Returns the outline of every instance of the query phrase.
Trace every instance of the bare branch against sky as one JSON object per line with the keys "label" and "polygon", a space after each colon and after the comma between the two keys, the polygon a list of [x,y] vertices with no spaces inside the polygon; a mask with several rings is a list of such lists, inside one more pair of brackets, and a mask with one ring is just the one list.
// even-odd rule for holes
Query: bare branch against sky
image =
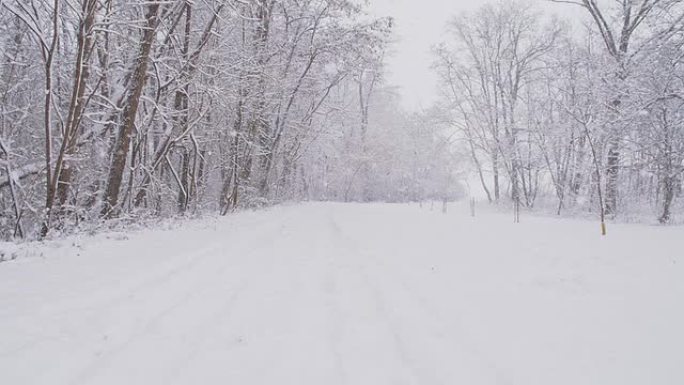
{"label": "bare branch against sky", "polygon": [[[449,19],[463,12],[467,12],[480,6],[484,2],[468,0],[369,0],[370,10],[379,16],[392,16],[395,20],[394,29],[396,41],[393,47],[392,54],[387,57],[389,83],[398,87],[403,106],[408,110],[417,111],[428,107],[436,101],[436,74],[430,69],[433,59],[431,48],[442,40],[445,27]],[[554,4],[547,0],[529,0],[534,3],[538,3],[552,13],[559,13],[566,14],[570,12],[583,16],[579,11],[570,6],[562,4]]]}

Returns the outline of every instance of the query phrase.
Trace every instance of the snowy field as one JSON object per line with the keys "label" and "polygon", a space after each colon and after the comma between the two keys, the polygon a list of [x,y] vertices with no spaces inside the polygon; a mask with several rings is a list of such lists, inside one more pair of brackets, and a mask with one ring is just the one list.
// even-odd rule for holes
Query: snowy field
{"label": "snowy field", "polygon": [[635,225],[610,225],[608,237],[600,239],[596,222],[523,216],[523,223],[514,226],[509,215],[480,212],[472,219],[464,206],[454,205],[446,215],[416,205],[311,203],[243,213],[218,220],[197,221],[181,228],[77,239],[44,249],[42,257],[28,257],[0,264],[0,384],[89,384],[382,385],[386,384],[653,385],[684,385],[684,228]]}

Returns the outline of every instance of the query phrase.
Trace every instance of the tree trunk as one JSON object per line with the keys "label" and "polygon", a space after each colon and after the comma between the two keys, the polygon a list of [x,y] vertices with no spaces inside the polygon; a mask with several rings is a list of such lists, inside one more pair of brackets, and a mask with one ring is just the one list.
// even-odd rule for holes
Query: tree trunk
{"label": "tree trunk", "polygon": [[54,177],[51,170],[52,166],[52,93],[52,66],[56,50],[59,37],[59,0],[54,0],[52,23],[53,32],[50,48],[44,51],[45,67],[45,88],[44,111],[45,149],[46,177],[46,193],[45,216],[41,232],[42,237],[46,236],[50,228],[52,209],[54,204],[55,190],[53,180]]}
{"label": "tree trunk", "polygon": [[92,33],[97,0],[83,0],[82,9],[83,18],[79,26],[77,55],[73,89],[64,137],[57,165],[53,174],[57,177],[57,199],[60,207],[66,203],[73,179],[76,172],[76,163],[74,159],[78,148],[77,142],[80,125],[86,105],[85,95],[86,85],[90,72],[89,59],[91,55],[93,38]]}
{"label": "tree trunk", "polygon": [[158,15],[160,3],[153,0],[148,0],[147,12],[145,16],[146,23],[140,45],[140,51],[130,78],[124,109],[122,115],[122,122],[120,126],[118,136],[114,144],[104,198],[104,205],[101,212],[102,217],[110,217],[116,214],[120,190],[130,144],[142,90],[145,83],[148,61],[158,22]]}
{"label": "tree trunk", "polygon": [[608,148],[608,152],[606,168],[605,214],[609,216],[614,216],[617,214],[618,186],[619,160],[619,138],[615,135],[609,139]]}

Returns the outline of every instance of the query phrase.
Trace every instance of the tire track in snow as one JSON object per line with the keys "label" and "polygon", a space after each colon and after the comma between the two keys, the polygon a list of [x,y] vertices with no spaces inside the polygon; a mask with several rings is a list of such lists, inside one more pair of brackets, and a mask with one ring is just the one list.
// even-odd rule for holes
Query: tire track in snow
{"label": "tire track in snow", "polygon": [[358,258],[363,254],[357,243],[347,236],[342,230],[332,211],[328,210],[328,219],[330,226],[334,233],[333,240],[336,248],[346,251],[345,256],[355,259],[354,264],[354,271],[366,288],[371,297],[377,314],[386,326],[386,330],[389,334],[392,340],[394,352],[407,370],[411,378],[409,382],[415,384],[440,384],[426,369],[419,366],[416,360],[411,357],[403,336],[398,327],[396,322],[391,316],[388,310],[387,303],[377,286],[369,277],[364,267],[364,263]]}
{"label": "tire track in snow", "polygon": [[[253,332],[252,345],[245,354],[258,354],[259,369],[256,373],[248,370],[249,383],[264,384],[278,382],[312,384],[316,383],[335,384],[348,384],[347,371],[341,359],[342,353],[337,349],[341,324],[341,313],[336,302],[338,277],[330,256],[332,235],[330,229],[325,224],[325,212],[310,211],[290,225],[274,245],[277,256],[271,273],[261,274],[263,284],[254,286],[261,298],[256,298],[249,308],[245,307],[248,316],[242,315],[242,324],[259,314],[274,321],[258,322],[259,329],[247,328],[246,333]],[[249,369],[253,368],[254,362],[249,362]]]}
{"label": "tire track in snow", "polygon": [[[137,299],[148,297],[153,297],[147,301],[154,306],[155,295],[167,296],[175,291],[169,287],[184,279],[189,280],[187,290],[180,298],[174,300],[168,305],[154,312],[143,324],[127,335],[123,342],[117,344],[88,364],[70,383],[74,384],[86,384],[91,383],[101,369],[114,360],[120,357],[135,344],[139,344],[148,336],[167,318],[180,312],[181,308],[193,305],[193,301],[202,301],[204,294],[225,282],[225,274],[233,265],[234,260],[219,253],[226,245],[216,241],[214,245],[204,248],[199,256],[190,257],[188,262],[168,271],[168,274],[157,276],[130,289],[119,300],[123,306],[131,306],[130,301],[126,301],[134,294]],[[232,305],[248,286],[250,280],[260,273],[261,266],[249,265],[253,271],[238,284],[229,286],[233,289],[228,301],[224,301],[219,310],[204,320],[199,322],[200,325],[211,325],[218,315],[229,312]],[[250,241],[244,242],[248,245],[261,244],[266,240],[273,238],[282,227],[282,222],[268,223],[266,231],[259,229],[258,236]],[[243,260],[249,261],[251,256],[255,255],[259,250],[255,248],[239,257]],[[182,368],[185,356],[176,360],[178,369]],[[200,340],[208,338],[207,330],[203,330],[204,335]],[[221,264],[217,267],[214,263],[218,261]],[[206,270],[208,271],[211,278],[207,278]],[[198,285],[193,284],[198,277]],[[286,221],[288,217],[281,220]]]}
{"label": "tire track in snow", "polygon": [[[50,320],[49,325],[58,325],[75,318],[74,314],[78,314],[84,318],[92,318],[96,315],[98,319],[104,318],[100,312],[111,312],[110,309],[128,302],[144,289],[158,286],[182,273],[186,273],[199,265],[200,260],[219,249],[218,243],[202,249],[180,264],[176,264],[171,268],[165,269],[163,273],[156,272],[141,282],[123,289],[117,288],[113,296],[111,291],[106,294],[104,299],[93,298],[88,300],[88,305],[61,307],[58,302],[50,304],[51,310],[41,310],[41,318]],[[37,348],[42,344],[69,340],[71,337],[69,333],[62,331],[41,330],[38,334],[33,334],[32,339],[19,347],[8,350],[0,351],[0,357],[11,355]],[[35,315],[24,315],[16,318],[34,319]],[[177,255],[169,257],[173,260]]]}
{"label": "tire track in snow", "polygon": [[[338,296],[340,295],[339,286],[341,279],[341,266],[335,261],[334,256],[329,256],[325,262],[325,268],[324,291],[326,295],[326,299],[329,329],[328,332],[328,338],[330,342],[330,348],[335,361],[335,367],[339,375],[339,382],[342,384],[348,384],[349,380],[341,348],[341,342],[344,327],[343,322],[343,313],[341,309]],[[326,227],[327,241],[327,247],[335,243],[335,237],[337,233],[333,227]],[[327,217],[331,215],[328,210]]]}
{"label": "tire track in snow", "polygon": [[[422,377],[418,384],[451,384],[451,379],[440,380],[434,376],[434,370],[417,365],[415,360],[411,360],[411,350],[405,338],[402,338],[401,329],[405,330],[407,321],[413,324],[413,331],[428,332],[433,345],[442,346],[438,350],[442,352],[451,352],[450,356],[460,356],[471,363],[467,368],[478,367],[484,369],[484,373],[490,373],[494,376],[485,375],[485,383],[500,384],[511,384],[510,376],[506,375],[500,367],[487,357],[481,349],[462,332],[456,337],[455,330],[465,330],[465,326],[458,324],[449,326],[442,322],[442,317],[418,291],[415,287],[411,287],[397,268],[383,262],[373,253],[361,250],[357,241],[343,231],[337,220],[331,214],[331,221],[343,240],[341,243],[351,250],[355,250],[352,254],[357,255],[361,261],[358,265],[364,279],[381,311],[385,315],[400,351],[406,362],[412,362],[413,371]],[[403,315],[387,309],[404,309]],[[422,359],[438,357],[437,351]],[[421,343],[426,343],[428,339],[420,338]],[[453,354],[455,348],[459,354]],[[422,311],[414,311],[417,307]]]}
{"label": "tire track in snow", "polygon": [[[190,345],[183,357],[173,369],[165,377],[163,383],[167,384],[180,383],[187,383],[182,381],[182,375],[186,373],[188,368],[199,358],[199,355],[216,336],[217,329],[228,323],[233,314],[234,307],[237,301],[246,296],[250,290],[255,287],[258,280],[276,265],[274,260],[275,254],[272,253],[267,265],[262,262],[252,267],[253,271],[247,276],[243,276],[240,283],[237,288],[214,314],[212,317],[206,319],[199,328],[200,332],[198,336],[191,341]],[[283,223],[279,223],[274,230],[266,234],[262,234],[258,239],[261,241],[252,242],[263,248],[263,241],[273,239],[277,232],[281,231],[286,227]],[[244,256],[244,259],[251,260],[264,250],[254,248]],[[284,222],[289,222],[289,215]]]}
{"label": "tire track in snow", "polygon": [[[142,326],[127,335],[123,342],[119,343],[115,346],[107,349],[105,353],[102,354],[89,364],[86,367],[70,384],[88,384],[101,368],[114,359],[120,356],[134,344],[138,343],[144,336],[148,335],[167,317],[191,301],[198,298],[204,291],[208,285],[208,279],[205,284],[200,290],[187,292],[181,297],[159,311],[145,321]],[[225,267],[219,270],[217,275],[221,275],[225,271]]]}
{"label": "tire track in snow", "polygon": [[[462,332],[454,334],[454,331],[467,329],[456,318],[450,327],[442,321],[443,317],[427,299],[420,294],[418,289],[409,285],[407,281],[401,277],[401,273],[396,273],[397,269],[379,261],[377,257],[369,254],[368,257],[374,260],[380,267],[376,268],[383,273],[375,274],[379,281],[394,280],[394,284],[386,281],[386,285],[393,288],[385,291],[389,293],[393,293],[395,297],[407,299],[421,311],[415,312],[410,315],[419,318],[415,322],[425,325],[431,325],[424,330],[431,330],[432,338],[436,343],[446,339],[452,342],[451,346],[456,346],[468,354],[467,359],[477,358],[479,365],[495,376],[491,383],[502,384],[512,384],[510,377],[478,347],[476,343],[467,337],[467,333]],[[391,274],[386,274],[391,271]]]}

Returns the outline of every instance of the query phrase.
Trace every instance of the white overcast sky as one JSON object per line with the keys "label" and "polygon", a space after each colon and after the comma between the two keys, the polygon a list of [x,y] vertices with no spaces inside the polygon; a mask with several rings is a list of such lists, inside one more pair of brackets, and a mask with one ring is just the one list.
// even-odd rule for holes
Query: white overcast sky
{"label": "white overcast sky", "polygon": [[[403,105],[408,110],[415,111],[429,107],[436,99],[436,78],[430,67],[433,60],[431,52],[431,47],[441,41],[446,25],[450,18],[461,12],[471,10],[484,3],[480,0],[369,0],[371,12],[378,16],[391,16],[395,19],[394,34],[397,41],[393,47],[393,51],[387,59],[389,84],[399,87]],[[556,13],[567,12],[572,6],[557,4],[550,5],[546,0],[529,0],[542,3]]]}

